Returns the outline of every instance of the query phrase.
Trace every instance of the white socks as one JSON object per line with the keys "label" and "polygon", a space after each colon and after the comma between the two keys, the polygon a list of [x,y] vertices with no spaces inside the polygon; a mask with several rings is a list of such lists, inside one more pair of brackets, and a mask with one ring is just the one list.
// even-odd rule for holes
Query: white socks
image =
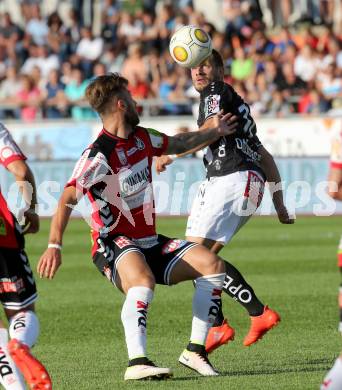
{"label": "white socks", "polygon": [[38,337],[39,333],[39,322],[37,317],[35,313],[31,311],[24,311],[18,313],[10,319],[9,332],[11,339],[16,339],[21,342],[25,344],[30,348],[34,345]]}
{"label": "white socks", "polygon": [[205,345],[207,335],[210,328],[214,322],[219,310],[221,306],[221,293],[225,277],[225,273],[220,274],[208,275],[196,279],[195,282],[196,289],[193,298],[193,311],[192,330],[190,340],[191,343]]}
{"label": "white socks", "polygon": [[141,286],[129,288],[124,304],[122,308],[121,318],[124,328],[129,360],[141,357],[146,357],[146,337],[147,315],[148,307],[153,298],[153,291],[149,288]]}
{"label": "white socks", "polygon": [[341,390],[342,388],[342,360],[340,356],[339,358],[337,358],[333,366],[330,370],[325,377],[322,385],[321,386],[321,390]]}
{"label": "white socks", "polygon": [[8,338],[8,333],[6,328],[0,328],[0,382],[3,387],[7,390],[25,390],[26,386],[20,373],[13,361],[9,353],[7,348]]}

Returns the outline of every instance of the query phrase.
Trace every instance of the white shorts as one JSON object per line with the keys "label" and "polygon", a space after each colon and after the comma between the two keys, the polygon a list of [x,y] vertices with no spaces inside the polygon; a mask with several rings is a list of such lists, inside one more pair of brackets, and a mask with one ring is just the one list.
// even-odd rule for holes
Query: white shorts
{"label": "white shorts", "polygon": [[259,173],[252,171],[243,171],[223,176],[210,178],[201,183],[192,206],[191,212],[188,220],[186,232],[186,237],[198,237],[207,238],[225,244],[229,242],[238,231],[249,219],[254,214],[261,202],[264,191],[264,181]]}

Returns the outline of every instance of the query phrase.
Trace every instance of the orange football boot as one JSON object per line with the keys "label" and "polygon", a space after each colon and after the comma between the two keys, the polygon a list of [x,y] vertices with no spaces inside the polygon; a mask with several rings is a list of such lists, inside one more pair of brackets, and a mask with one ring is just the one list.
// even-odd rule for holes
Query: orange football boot
{"label": "orange football boot", "polygon": [[210,328],[206,341],[206,346],[205,344],[206,352],[210,353],[222,345],[227,344],[230,340],[234,340],[235,332],[235,330],[229,325],[227,320],[225,319],[222,324],[223,325],[218,326],[214,326]]}
{"label": "orange football boot", "polygon": [[15,339],[11,339],[8,344],[8,349],[12,358],[20,371],[23,375],[30,389],[35,390],[52,390],[52,382],[50,377],[47,371],[43,365],[36,358],[31,355],[30,350],[28,346]]}
{"label": "orange football boot", "polygon": [[251,326],[249,331],[243,342],[243,346],[249,346],[261,339],[265,333],[266,333],[280,322],[280,317],[278,313],[268,308],[269,307],[265,305],[263,314],[259,316],[255,316],[251,317]]}

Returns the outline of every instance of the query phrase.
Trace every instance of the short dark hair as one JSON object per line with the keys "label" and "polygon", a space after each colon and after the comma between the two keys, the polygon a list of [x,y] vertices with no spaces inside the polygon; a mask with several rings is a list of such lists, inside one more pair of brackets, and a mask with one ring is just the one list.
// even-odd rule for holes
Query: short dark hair
{"label": "short dark hair", "polygon": [[224,70],[224,65],[222,57],[218,51],[214,49],[212,49],[212,53],[209,59],[212,65],[217,69],[222,69],[223,72]]}
{"label": "short dark hair", "polygon": [[91,106],[100,116],[108,112],[109,108],[112,104],[114,99],[120,97],[120,94],[126,90],[128,85],[128,80],[117,73],[107,73],[109,74],[98,76],[87,86],[85,95],[88,101]]}

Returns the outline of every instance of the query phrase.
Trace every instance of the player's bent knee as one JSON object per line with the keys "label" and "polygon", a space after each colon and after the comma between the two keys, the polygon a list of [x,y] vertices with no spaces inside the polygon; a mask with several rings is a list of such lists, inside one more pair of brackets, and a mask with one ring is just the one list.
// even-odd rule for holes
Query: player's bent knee
{"label": "player's bent knee", "polygon": [[214,274],[219,273],[223,273],[225,272],[225,268],[224,263],[221,258],[216,255],[217,254],[212,253],[210,260],[210,267],[211,269],[210,273]]}
{"label": "player's bent knee", "polygon": [[199,272],[203,275],[208,275],[213,274],[224,273],[225,269],[224,264],[220,257],[219,257],[214,253],[207,250],[206,250],[201,259],[202,260],[198,262],[197,268]]}
{"label": "player's bent knee", "polygon": [[151,275],[148,274],[144,275],[140,275],[139,277],[135,277],[130,279],[126,281],[123,285],[125,292],[127,292],[130,288],[140,286],[146,287],[152,289],[150,290],[154,290],[155,284],[155,278]]}

